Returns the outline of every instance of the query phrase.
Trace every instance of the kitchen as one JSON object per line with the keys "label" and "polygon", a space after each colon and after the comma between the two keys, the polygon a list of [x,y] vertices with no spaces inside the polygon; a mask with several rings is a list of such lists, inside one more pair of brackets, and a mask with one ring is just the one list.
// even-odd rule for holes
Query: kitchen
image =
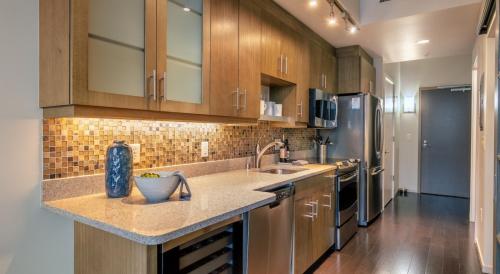
{"label": "kitchen", "polygon": [[[38,1],[36,27],[38,35],[36,110],[41,118],[38,132],[32,133],[40,139],[39,157],[41,162],[39,196],[33,198],[46,218],[40,222],[62,222],[66,232],[61,250],[75,250],[62,258],[77,273],[301,273],[315,271],[333,254],[341,254],[344,247],[356,239],[356,233],[379,223],[384,207],[384,101],[379,91],[382,67],[370,50],[356,44],[335,47],[277,1],[208,0],[170,1],[58,1]],[[347,35],[358,35],[363,30],[353,9],[339,1],[321,1],[318,5],[338,21],[338,28]],[[57,273],[56,260],[47,260],[47,273]],[[313,1],[302,1],[308,13],[314,14]],[[120,169],[118,178],[111,173]]]}

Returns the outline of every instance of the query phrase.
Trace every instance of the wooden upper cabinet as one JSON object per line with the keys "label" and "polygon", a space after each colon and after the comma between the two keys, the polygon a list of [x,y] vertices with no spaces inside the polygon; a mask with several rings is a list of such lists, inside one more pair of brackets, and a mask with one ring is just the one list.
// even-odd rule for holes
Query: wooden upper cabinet
{"label": "wooden upper cabinet", "polygon": [[298,63],[298,47],[297,43],[300,38],[296,31],[292,29],[286,24],[280,21],[277,16],[266,11],[262,17],[262,37],[261,41],[262,54],[261,58],[262,62],[262,73],[279,79],[285,80],[291,83],[296,83],[297,79]]}
{"label": "wooden upper cabinet", "polygon": [[309,75],[310,75],[311,88],[317,88],[329,92],[334,93],[337,87],[336,62],[336,58],[333,54],[333,48],[325,48],[325,46],[320,45],[314,41],[309,42],[310,56],[310,64],[309,62],[310,71]]}
{"label": "wooden upper cabinet", "polygon": [[309,64],[310,70],[310,87],[313,88],[324,89],[324,80],[323,76],[324,76],[322,69],[322,50],[320,45],[313,41],[312,40],[309,44],[310,60]]}
{"label": "wooden upper cabinet", "polygon": [[376,72],[373,63],[373,58],[369,55],[359,46],[349,46],[351,47],[338,48],[337,51],[338,72],[337,70],[338,78],[338,93],[352,93],[361,92],[366,93],[375,92],[375,77]]}
{"label": "wooden upper cabinet", "polygon": [[[134,1],[124,1],[119,3],[112,0],[83,0],[81,1],[71,1],[70,10],[71,25],[70,34],[70,80],[69,91],[71,95],[69,104],[148,110],[158,110],[156,102],[157,96],[156,89],[156,0]],[[43,5],[53,1],[42,1]]]}
{"label": "wooden upper cabinet", "polygon": [[210,79],[211,85],[210,98],[210,114],[225,116],[234,116],[246,118],[258,118],[259,112],[260,88],[260,50],[260,36],[261,32],[260,15],[260,9],[254,1],[244,0],[211,0],[211,60]]}
{"label": "wooden upper cabinet", "polygon": [[283,62],[284,64],[283,56],[281,50],[281,45],[282,41],[280,32],[280,22],[276,17],[269,13],[264,11],[263,13],[262,20],[261,48],[262,49],[261,56],[261,69],[262,73],[278,78],[281,78],[281,74],[283,70]]}
{"label": "wooden upper cabinet", "polygon": [[58,0],[56,1],[40,1],[40,29],[42,34],[40,40],[41,51],[40,58],[40,103],[41,107],[76,105],[203,114],[208,114],[209,96],[208,98],[210,51],[210,0],[190,0],[191,11],[186,13],[176,1],[160,0],[128,0],[124,1],[104,0],[84,0],[78,1]]}
{"label": "wooden upper cabinet", "polygon": [[298,41],[298,52],[299,52],[297,60],[298,60],[297,73],[296,98],[296,121],[299,122],[307,123],[309,119],[309,88],[311,87],[310,70],[311,69],[307,64],[311,64],[311,53],[308,40],[304,37]]}
{"label": "wooden upper cabinet", "polygon": [[240,107],[238,111],[238,116],[246,118],[258,118],[260,113],[259,109],[260,105],[261,89],[261,73],[260,75],[261,66],[261,9],[254,0],[240,0],[239,11],[239,74],[239,87],[238,92],[240,97],[239,102]]}
{"label": "wooden upper cabinet", "polygon": [[210,0],[192,0],[186,3],[190,11],[186,12],[183,5],[180,5],[178,1],[166,0],[157,0],[157,75],[157,96],[161,111],[184,113],[209,114],[210,70],[210,21],[211,17],[210,10]]}
{"label": "wooden upper cabinet", "polygon": [[336,58],[329,52],[324,50],[322,56],[322,69],[324,76],[324,90],[328,92],[334,93],[336,90]]}
{"label": "wooden upper cabinet", "polygon": [[211,0],[211,24],[210,81],[210,113],[214,115],[229,116],[237,116],[239,99],[238,94],[238,58],[239,53],[238,44],[238,16],[239,0]]}

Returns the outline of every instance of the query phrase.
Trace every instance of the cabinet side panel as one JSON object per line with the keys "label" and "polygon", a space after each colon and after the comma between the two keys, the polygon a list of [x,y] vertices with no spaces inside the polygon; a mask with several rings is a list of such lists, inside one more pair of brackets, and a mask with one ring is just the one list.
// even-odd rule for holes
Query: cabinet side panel
{"label": "cabinet side panel", "polygon": [[157,257],[154,247],[145,246],[120,237],[80,223],[75,222],[74,229],[75,274],[150,274],[157,273],[156,261]]}
{"label": "cabinet side panel", "polygon": [[69,0],[57,0],[45,1],[41,0],[39,3],[39,67],[39,101],[40,107],[45,107],[65,105],[69,104],[69,44],[69,11],[70,5]]}

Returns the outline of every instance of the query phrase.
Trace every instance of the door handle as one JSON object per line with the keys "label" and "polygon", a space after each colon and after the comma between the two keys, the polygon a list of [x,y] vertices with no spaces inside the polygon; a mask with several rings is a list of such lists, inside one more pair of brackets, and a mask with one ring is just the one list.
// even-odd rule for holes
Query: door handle
{"label": "door handle", "polygon": [[427,140],[423,140],[422,148],[423,147],[424,148],[431,147]]}

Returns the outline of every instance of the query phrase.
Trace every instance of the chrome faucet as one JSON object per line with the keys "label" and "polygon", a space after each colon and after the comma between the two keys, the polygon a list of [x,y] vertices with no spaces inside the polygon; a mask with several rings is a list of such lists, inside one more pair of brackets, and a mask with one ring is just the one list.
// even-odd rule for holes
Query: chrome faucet
{"label": "chrome faucet", "polygon": [[262,138],[259,138],[259,139],[256,146],[256,153],[255,164],[255,168],[260,168],[260,165],[261,159],[265,152],[270,148],[276,145],[283,146],[284,146],[284,143],[280,141],[274,141],[265,146],[261,151],[260,146],[260,139]]}

